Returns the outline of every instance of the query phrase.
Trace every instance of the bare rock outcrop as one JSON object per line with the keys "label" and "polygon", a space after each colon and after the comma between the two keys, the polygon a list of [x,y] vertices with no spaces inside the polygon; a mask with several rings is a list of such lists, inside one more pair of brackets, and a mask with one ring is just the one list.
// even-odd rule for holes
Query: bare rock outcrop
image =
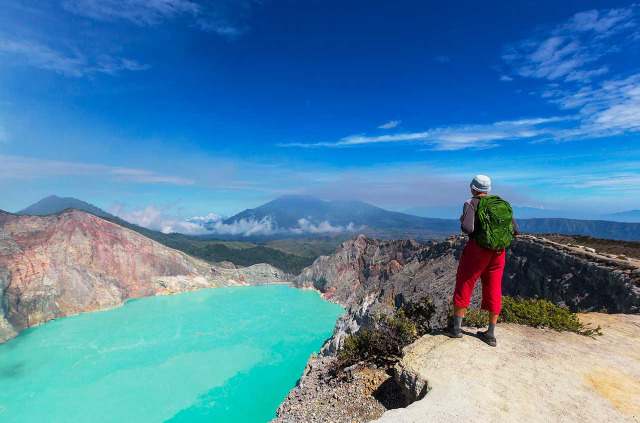
{"label": "bare rock outcrop", "polygon": [[252,284],[286,283],[284,272],[267,265],[256,265],[238,269],[231,266],[215,266],[162,245],[135,232],[82,211],[70,209],[57,214],[46,216],[20,216],[0,211],[0,343],[14,337],[17,331],[54,319],[79,313],[107,309],[119,306],[129,299],[215,287]]}
{"label": "bare rock outcrop", "polygon": [[387,411],[376,423],[402,423],[468,421],[479,422],[594,422],[637,422],[640,418],[640,337],[640,316],[620,314],[614,315],[592,313],[579,317],[588,323],[602,326],[604,335],[591,338],[568,332],[559,332],[512,324],[499,325],[499,348],[490,348],[474,336],[452,339],[438,333],[425,335],[405,349],[404,357],[396,366],[396,381],[419,400],[405,408]]}
{"label": "bare rock outcrop", "polygon": [[576,246],[564,245],[549,241],[542,237],[524,235],[508,249],[503,284],[504,291],[509,295],[518,295],[529,297],[536,295],[557,304],[564,305],[575,311],[581,310],[598,311],[605,309],[610,313],[640,313],[640,262],[633,260],[623,260],[597,253],[592,249],[581,249]]}

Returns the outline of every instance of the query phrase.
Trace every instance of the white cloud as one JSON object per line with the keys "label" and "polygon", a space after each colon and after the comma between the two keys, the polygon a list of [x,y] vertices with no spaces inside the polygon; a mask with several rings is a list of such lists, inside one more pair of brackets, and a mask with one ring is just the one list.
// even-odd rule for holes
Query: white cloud
{"label": "white cloud", "polygon": [[392,120],[388,122],[377,127],[379,129],[390,129],[395,128],[402,122],[399,120]]}
{"label": "white cloud", "polygon": [[442,63],[446,63],[450,62],[450,57],[445,55],[442,55],[435,57],[435,59],[438,62]]}
{"label": "white cloud", "polygon": [[624,78],[615,78],[604,81],[596,85],[588,85],[575,90],[552,89],[545,92],[544,96],[564,109],[574,109],[578,110],[581,123],[578,127],[559,132],[556,137],[563,139],[572,139],[588,137],[602,137],[640,131],[640,72]]}
{"label": "white cloud", "polygon": [[4,39],[0,38],[0,54],[14,56],[30,65],[41,69],[50,70],[68,77],[81,77],[98,73],[114,75],[122,71],[140,71],[150,69],[149,65],[125,58],[119,58],[103,54],[96,58],[91,59],[77,51],[66,53],[56,50],[43,44],[27,40]]}
{"label": "white cloud", "polygon": [[576,125],[553,132],[551,139],[570,140],[603,137],[640,132],[640,73],[605,77],[610,71],[610,63],[600,63],[602,58],[622,51],[640,40],[640,27],[637,21],[638,5],[625,8],[599,11],[593,10],[576,14],[565,23],[539,30],[531,37],[507,47],[507,52],[503,57],[516,73],[525,77],[545,79],[550,81],[540,95],[563,110],[576,110]]}
{"label": "white cloud", "polygon": [[149,229],[156,230],[166,233],[181,233],[191,235],[198,235],[210,233],[205,227],[197,223],[190,222],[177,217],[168,215],[165,210],[152,205],[139,209],[131,209],[117,203],[109,212],[129,222]]}
{"label": "white cloud", "polygon": [[335,142],[301,143],[283,143],[278,146],[287,147],[318,148],[326,147],[333,148],[389,143],[417,143],[433,150],[459,150],[467,148],[488,148],[497,146],[497,141],[523,139],[532,139],[544,136],[550,136],[551,130],[547,125],[552,123],[570,120],[574,117],[560,117],[525,119],[510,121],[501,121],[490,124],[464,125],[434,128],[427,131],[376,136],[352,135]]}
{"label": "white cloud", "polygon": [[345,226],[337,225],[335,226],[330,224],[330,222],[326,220],[316,224],[311,223],[306,218],[302,218],[298,220],[298,226],[290,230],[296,234],[304,234],[308,233],[312,234],[325,233],[331,233],[352,232],[356,230],[362,229],[362,227],[355,227],[352,222]]}
{"label": "white cloud", "polygon": [[158,174],[158,173],[151,171],[139,169],[125,168],[114,167],[108,169],[108,173],[116,176],[115,180],[121,180],[127,183],[127,181],[141,183],[163,183],[177,185],[191,185],[195,184],[195,181],[191,179],[179,176]]}
{"label": "white cloud", "polygon": [[104,165],[50,160],[24,157],[20,156],[0,155],[0,179],[31,179],[70,176],[96,176],[123,183],[159,183],[175,185],[193,185],[195,181],[181,176],[167,175],[148,170],[108,166]]}
{"label": "white cloud", "polygon": [[225,219],[225,217],[217,214],[211,213],[210,214],[201,216],[196,216],[188,217],[186,220],[193,223],[204,224],[212,223]]}
{"label": "white cloud", "polygon": [[500,78],[501,81],[510,82],[508,81],[513,81],[513,78],[507,75],[501,75]]}
{"label": "white cloud", "polygon": [[246,16],[254,6],[262,3],[258,0],[218,0],[206,2],[199,2],[188,0],[63,0],[62,5],[68,11],[77,15],[100,21],[111,21],[124,20],[140,26],[153,26],[172,19],[183,17],[192,19],[196,26],[206,32],[212,32],[230,39],[235,38],[247,31],[247,27],[244,23]]}
{"label": "white cloud", "polygon": [[169,213],[173,206],[163,207],[152,205],[142,208],[129,208],[121,204],[116,204],[110,209],[111,213],[131,223],[150,229],[160,231],[164,233],[180,233],[190,235],[224,235],[248,237],[255,236],[268,236],[277,234],[288,235],[352,232],[358,229],[351,223],[345,226],[333,225],[328,221],[323,221],[315,224],[303,218],[299,220],[297,226],[289,228],[280,228],[268,215],[259,220],[253,219],[242,219],[228,223],[224,223],[221,217],[214,214],[185,218],[174,216]]}
{"label": "white cloud", "polygon": [[251,219],[242,219],[228,223],[217,221],[213,225],[209,225],[210,233],[215,234],[238,236],[257,236],[261,235],[266,236],[277,234],[286,235],[299,235],[310,234],[331,233],[352,232],[359,229],[351,223],[345,226],[337,225],[333,225],[327,220],[317,223],[313,223],[304,218],[299,219],[296,227],[284,228],[280,227],[272,220],[270,216],[266,216],[259,220]]}
{"label": "white cloud", "polygon": [[281,232],[269,216],[266,216],[260,220],[250,219],[241,219],[228,224],[221,221],[219,221],[210,226],[210,233],[225,235],[240,236],[251,236],[264,235],[266,236]]}
{"label": "white cloud", "polygon": [[62,5],[65,9],[75,14],[97,20],[110,21],[122,19],[127,20],[139,25],[154,25],[166,19],[170,19],[180,15],[190,15],[195,16],[201,13],[201,8],[197,3],[187,0],[63,0]]}
{"label": "white cloud", "polygon": [[613,9],[600,11],[594,10],[578,13],[564,23],[554,27],[541,29],[525,40],[506,46],[503,58],[512,68],[515,73],[524,77],[583,82],[588,82],[593,78],[608,72],[608,66],[598,65],[591,69],[589,68],[603,57],[618,50],[625,44],[638,37],[638,27],[635,17],[637,8],[633,5],[628,8]]}
{"label": "white cloud", "polygon": [[608,176],[587,178],[579,181],[577,180],[565,185],[568,188],[590,189],[601,188],[610,191],[621,191],[625,192],[640,191],[640,175],[632,173],[625,174],[617,174]]}

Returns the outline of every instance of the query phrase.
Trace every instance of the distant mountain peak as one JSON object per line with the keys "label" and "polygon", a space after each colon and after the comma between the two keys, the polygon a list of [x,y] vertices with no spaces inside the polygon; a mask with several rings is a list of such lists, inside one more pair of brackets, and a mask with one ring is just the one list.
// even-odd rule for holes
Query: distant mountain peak
{"label": "distant mountain peak", "polygon": [[70,208],[88,212],[97,216],[113,218],[114,216],[98,207],[84,201],[71,197],[60,197],[56,195],[50,195],[35,203],[16,213],[16,214],[33,215],[48,215],[55,214]]}

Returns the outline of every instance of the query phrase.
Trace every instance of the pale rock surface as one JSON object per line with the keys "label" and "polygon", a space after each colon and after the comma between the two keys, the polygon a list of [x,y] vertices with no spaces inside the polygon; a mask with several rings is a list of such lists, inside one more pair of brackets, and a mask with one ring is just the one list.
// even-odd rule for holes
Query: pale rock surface
{"label": "pale rock surface", "polygon": [[578,422],[582,423],[625,422],[640,422],[640,315],[611,315],[594,313],[580,316],[581,321],[602,326],[604,335],[592,338],[566,332],[558,332],[511,324],[499,325],[497,330],[498,348],[491,348],[473,336],[466,335],[461,339],[451,339],[441,334],[425,335],[405,349],[405,355],[396,368],[397,381],[407,390],[429,390],[424,397],[405,408],[387,411],[376,423],[452,422],[457,421],[484,423],[505,422]]}

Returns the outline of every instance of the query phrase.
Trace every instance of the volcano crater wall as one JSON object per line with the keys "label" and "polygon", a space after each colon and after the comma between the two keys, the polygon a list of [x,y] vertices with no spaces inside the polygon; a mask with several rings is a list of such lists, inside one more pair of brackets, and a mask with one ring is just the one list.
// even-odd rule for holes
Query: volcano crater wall
{"label": "volcano crater wall", "polygon": [[[428,294],[436,307],[436,312],[431,321],[432,328],[446,325],[448,310],[453,293],[458,262],[467,239],[463,236],[452,237],[440,242],[417,243],[411,239],[386,241],[370,239],[362,235],[344,243],[333,255],[320,257],[294,280],[294,286],[318,290],[325,299],[341,304],[347,310],[337,321],[333,336],[324,344],[321,354],[334,355],[347,335],[372,324],[376,316],[382,313],[392,314],[400,307]],[[637,266],[622,261],[589,254],[549,242],[540,237],[520,236],[507,251],[507,260],[503,280],[503,294],[512,296],[539,297],[568,307],[574,311],[606,309],[610,313],[638,313],[640,309],[640,277]],[[482,289],[478,287],[472,296],[471,307],[479,307]]]}

